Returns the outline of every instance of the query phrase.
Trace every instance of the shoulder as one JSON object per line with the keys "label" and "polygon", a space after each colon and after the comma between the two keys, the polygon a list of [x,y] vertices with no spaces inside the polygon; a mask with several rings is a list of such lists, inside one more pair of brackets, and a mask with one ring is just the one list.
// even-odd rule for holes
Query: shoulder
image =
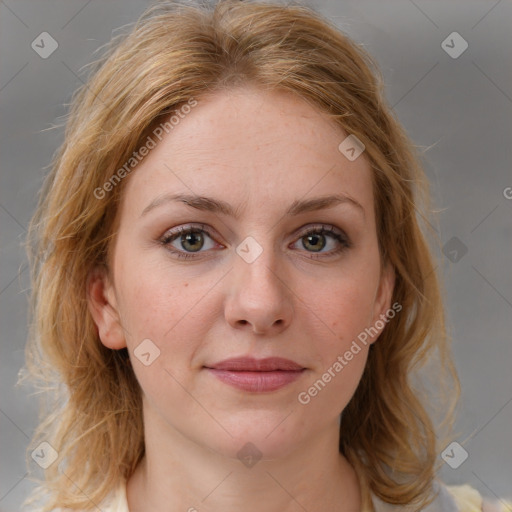
{"label": "shoulder", "polygon": [[489,500],[482,497],[478,491],[468,485],[463,485],[459,486],[447,486],[447,489],[454,498],[460,511],[475,512],[512,512],[512,502],[506,502],[495,500]]}
{"label": "shoulder", "polygon": [[117,487],[108,498],[102,503],[100,508],[102,512],[129,512],[126,493],[126,481],[123,480],[119,482]]}
{"label": "shoulder", "polygon": [[[478,491],[468,485],[452,486],[446,486],[437,480],[434,485],[435,498],[426,508],[422,509],[425,512],[512,512],[512,504],[500,502],[493,502],[485,500]],[[386,504],[373,496],[374,512],[409,512],[410,507]]]}
{"label": "shoulder", "polygon": [[[124,480],[119,482],[118,486],[114,489],[112,491],[94,510],[101,510],[101,512],[129,512],[126,494],[126,483]],[[67,509],[60,509],[55,509],[51,512],[72,512]],[[31,512],[35,512],[32,509]]]}
{"label": "shoulder", "polygon": [[446,488],[457,504],[458,510],[470,512],[482,512],[483,501],[482,497],[478,491],[468,485],[461,485],[459,486],[447,486]]}

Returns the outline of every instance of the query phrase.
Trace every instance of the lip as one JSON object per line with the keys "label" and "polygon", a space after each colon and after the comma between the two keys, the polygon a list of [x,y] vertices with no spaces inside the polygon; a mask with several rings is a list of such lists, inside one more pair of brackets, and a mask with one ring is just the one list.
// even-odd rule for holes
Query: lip
{"label": "lip", "polygon": [[250,372],[269,372],[278,370],[285,371],[294,371],[303,370],[304,368],[297,363],[291,360],[278,357],[271,357],[262,359],[258,359],[251,357],[237,357],[214,363],[206,368],[239,372],[245,371]]}
{"label": "lip", "polygon": [[287,359],[274,357],[262,359],[258,359],[246,357],[240,358],[233,358],[216,363],[211,366],[204,366],[207,371],[223,382],[234,387],[244,391],[255,392],[269,392],[278,390],[298,379],[306,369],[293,361]]}

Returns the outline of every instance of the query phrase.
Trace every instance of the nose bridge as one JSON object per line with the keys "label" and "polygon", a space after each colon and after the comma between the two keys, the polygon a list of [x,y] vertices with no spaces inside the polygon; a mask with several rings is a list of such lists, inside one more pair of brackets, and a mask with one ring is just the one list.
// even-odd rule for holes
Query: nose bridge
{"label": "nose bridge", "polygon": [[236,250],[232,275],[233,285],[229,300],[226,306],[226,315],[229,322],[234,326],[238,326],[250,324],[256,332],[262,333],[270,329],[283,328],[290,323],[293,311],[293,299],[289,288],[284,281],[285,277],[282,271],[281,260],[274,247],[270,236],[259,236],[259,241],[254,237],[248,237],[240,243]]}
{"label": "nose bridge", "polygon": [[261,245],[254,237],[248,237],[237,247],[236,251],[238,256],[235,260],[235,274],[249,294],[258,294],[262,293],[270,296],[283,293],[282,287],[283,285],[282,281],[277,277],[280,265],[278,256],[268,235]]}

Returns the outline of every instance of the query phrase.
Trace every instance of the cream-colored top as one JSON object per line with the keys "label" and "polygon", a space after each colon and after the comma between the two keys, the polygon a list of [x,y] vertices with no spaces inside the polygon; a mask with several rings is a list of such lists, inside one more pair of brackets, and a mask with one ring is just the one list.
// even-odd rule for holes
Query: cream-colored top
{"label": "cream-colored top", "polygon": [[[512,512],[512,504],[504,504],[500,502],[490,502],[484,501],[478,491],[468,485],[456,486],[445,486],[439,483],[438,488],[439,492],[434,502],[424,509],[425,512]],[[126,485],[123,481],[110,498],[99,507],[103,512],[129,512],[126,494]],[[385,503],[374,497],[373,501],[375,512],[406,512],[408,507],[392,505]]]}

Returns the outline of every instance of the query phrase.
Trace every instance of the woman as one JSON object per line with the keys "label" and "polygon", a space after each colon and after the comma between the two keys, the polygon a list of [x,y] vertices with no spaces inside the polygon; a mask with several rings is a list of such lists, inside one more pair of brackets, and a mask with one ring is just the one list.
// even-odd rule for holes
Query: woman
{"label": "woman", "polygon": [[429,207],[426,183],[410,143],[384,101],[378,76],[369,57],[335,28],[306,7],[223,1],[212,7],[161,2],[145,14],[127,37],[116,39],[87,84],[75,96],[64,142],[47,181],[30,229],[34,317],[27,362],[33,373],[45,382],[55,382],[55,400],[33,443],[49,442],[56,460],[48,464],[40,494],[47,497],[40,510],[165,511],[290,511],[482,510],[482,498],[470,487],[447,488],[435,479],[439,454],[449,441],[438,441],[425,399],[411,382],[412,373],[437,352],[439,376],[450,378],[445,393],[450,411],[458,386],[450,356],[434,265],[416,215]]}

